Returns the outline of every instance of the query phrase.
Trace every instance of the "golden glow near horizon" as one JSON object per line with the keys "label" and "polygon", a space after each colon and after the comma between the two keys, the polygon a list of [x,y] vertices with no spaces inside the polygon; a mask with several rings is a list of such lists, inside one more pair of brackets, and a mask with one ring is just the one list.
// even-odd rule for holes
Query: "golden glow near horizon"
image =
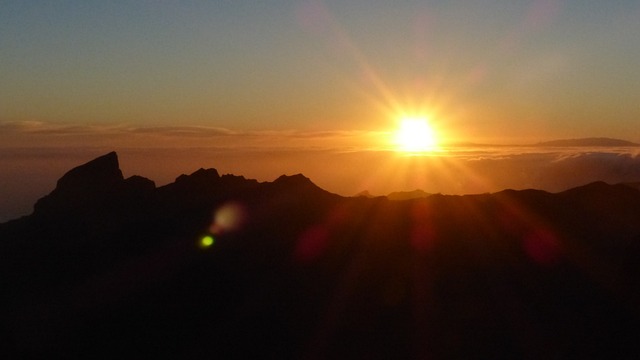
{"label": "golden glow near horizon", "polygon": [[393,140],[397,150],[403,152],[416,153],[436,151],[439,146],[439,142],[438,135],[429,122],[429,118],[422,116],[415,117],[401,117],[399,127],[394,134],[394,138]]}

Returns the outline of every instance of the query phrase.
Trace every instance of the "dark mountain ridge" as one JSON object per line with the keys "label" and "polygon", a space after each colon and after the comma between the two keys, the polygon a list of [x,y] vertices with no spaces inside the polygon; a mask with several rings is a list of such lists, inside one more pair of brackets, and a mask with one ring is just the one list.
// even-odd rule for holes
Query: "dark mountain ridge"
{"label": "dark mountain ridge", "polygon": [[410,191],[405,191],[393,192],[387,195],[387,197],[391,200],[408,200],[413,199],[424,198],[429,196],[432,195],[422,190],[418,189]]}
{"label": "dark mountain ridge", "polygon": [[300,174],[262,183],[239,176],[219,174],[215,169],[201,169],[161,188],[141,177],[123,178],[114,152],[68,171],[59,181],[54,191],[37,202],[32,215],[0,225],[0,282],[0,323],[5,336],[0,354],[4,358],[47,357],[54,352],[68,358],[136,358],[154,356],[185,358],[443,358],[633,358],[640,354],[640,265],[640,190],[633,186],[594,183],[556,194],[535,190],[507,190],[493,194],[454,196],[436,194],[425,198],[392,201],[384,197],[343,197],[328,193]]}

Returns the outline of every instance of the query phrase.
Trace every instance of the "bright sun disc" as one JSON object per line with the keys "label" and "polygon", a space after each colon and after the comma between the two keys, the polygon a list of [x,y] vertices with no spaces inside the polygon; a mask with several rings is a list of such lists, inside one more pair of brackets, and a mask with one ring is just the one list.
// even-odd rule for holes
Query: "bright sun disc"
{"label": "bright sun disc", "polygon": [[429,124],[426,118],[405,118],[401,120],[399,128],[395,134],[395,144],[399,150],[406,152],[420,152],[433,151],[438,148],[438,144],[436,134],[432,127]]}

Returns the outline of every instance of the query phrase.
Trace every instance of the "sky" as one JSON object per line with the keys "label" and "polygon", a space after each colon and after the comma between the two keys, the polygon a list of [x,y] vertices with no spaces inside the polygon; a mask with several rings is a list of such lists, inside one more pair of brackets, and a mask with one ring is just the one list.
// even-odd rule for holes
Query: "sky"
{"label": "sky", "polygon": [[[142,172],[160,184],[201,167],[213,167],[269,181],[281,173],[305,173],[331,191],[347,194],[371,188],[381,192],[420,187],[453,192],[492,191],[501,186],[527,186],[491,180],[492,186],[451,189],[435,186],[432,180],[375,186],[363,167],[395,161],[390,138],[402,115],[426,115],[443,142],[466,142],[486,144],[530,144],[545,140],[588,137],[618,138],[640,142],[640,1],[543,0],[354,1],[180,1],[158,0],[124,1],[5,1],[0,2],[0,166],[9,170],[0,176],[0,195],[8,202],[27,202],[51,190],[64,171],[105,152],[118,150],[126,176]],[[489,155],[491,159],[506,159],[502,152]],[[621,157],[619,149],[605,152],[611,156]],[[567,159],[564,152],[551,160]],[[635,161],[634,150],[625,155]],[[465,160],[477,159],[474,151]]]}

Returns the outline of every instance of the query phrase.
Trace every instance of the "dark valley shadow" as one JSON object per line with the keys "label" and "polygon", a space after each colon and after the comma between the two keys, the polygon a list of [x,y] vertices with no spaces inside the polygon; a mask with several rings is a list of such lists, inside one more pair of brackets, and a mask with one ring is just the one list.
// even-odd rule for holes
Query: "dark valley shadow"
{"label": "dark valley shadow", "polygon": [[123,178],[116,153],[110,153],[69,171],[59,180],[54,191],[37,202],[31,215],[0,225],[0,296],[3,358],[136,358],[155,356],[178,358],[239,358],[496,359],[633,358],[640,355],[640,193],[637,186],[596,183],[558,193],[507,190],[493,194],[456,196],[428,195],[401,201],[383,197],[343,197],[324,191],[302,175],[283,176],[272,182],[259,182],[205,168],[177,178],[175,182],[161,187],[142,177]]}

